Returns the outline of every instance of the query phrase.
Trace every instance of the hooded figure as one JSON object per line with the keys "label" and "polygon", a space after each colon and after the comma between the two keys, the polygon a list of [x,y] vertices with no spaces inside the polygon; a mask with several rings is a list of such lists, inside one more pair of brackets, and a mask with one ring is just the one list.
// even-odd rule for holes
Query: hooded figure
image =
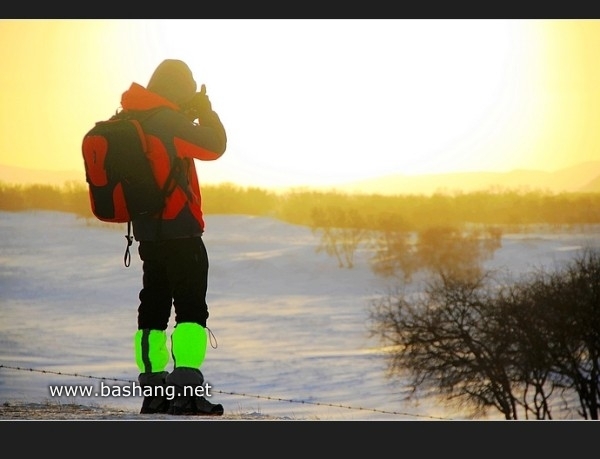
{"label": "hooded figure", "polygon": [[[147,146],[147,153],[157,182],[163,187],[171,177],[176,177],[171,193],[167,197],[162,211],[154,215],[143,216],[132,221],[134,238],[139,242],[138,252],[143,263],[142,288],[139,293],[138,326],[134,338],[135,359],[140,372],[138,379],[142,387],[151,388],[151,393],[145,393],[141,413],[162,413],[194,415],[222,415],[223,407],[219,404],[213,404],[192,389],[206,385],[200,368],[205,358],[209,331],[207,327],[208,309],[206,298],[208,279],[208,256],[202,237],[204,230],[200,188],[194,160],[208,161],[217,159],[225,152],[227,139],[224,128],[217,114],[213,110],[203,85],[200,93],[189,66],[181,60],[167,59],[158,65],[145,88],[135,82],[121,97],[122,110],[134,113],[152,113],[141,120]],[[167,330],[173,307],[175,314],[175,326],[169,339]],[[171,400],[165,396],[165,387],[175,387],[176,397]],[[173,370],[168,372],[169,361],[173,363]],[[190,104],[196,109],[192,112],[187,111]]]}

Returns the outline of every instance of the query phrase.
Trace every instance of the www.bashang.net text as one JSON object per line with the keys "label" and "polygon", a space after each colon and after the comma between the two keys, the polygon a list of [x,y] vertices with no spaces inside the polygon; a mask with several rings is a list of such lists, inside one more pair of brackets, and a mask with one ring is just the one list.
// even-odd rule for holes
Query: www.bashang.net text
{"label": "www.bashang.net text", "polygon": [[99,386],[89,385],[50,385],[49,388],[50,397],[82,397],[86,398],[97,397],[149,397],[160,396],[164,397],[168,400],[172,400],[176,397],[182,396],[211,397],[210,391],[213,387],[207,383],[203,385],[178,387],[170,385],[164,386],[142,386],[134,382],[129,385],[112,385],[100,382]]}

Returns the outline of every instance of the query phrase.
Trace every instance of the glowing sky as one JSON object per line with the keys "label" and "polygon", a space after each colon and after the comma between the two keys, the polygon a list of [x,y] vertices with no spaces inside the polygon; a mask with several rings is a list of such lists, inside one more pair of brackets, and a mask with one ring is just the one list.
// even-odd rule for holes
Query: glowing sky
{"label": "glowing sky", "polygon": [[220,160],[198,166],[203,182],[230,181],[244,185],[275,186],[334,184],[386,174],[411,174],[465,171],[502,171],[523,168],[549,171],[600,158],[600,20],[272,20],[0,20],[0,97],[0,164],[50,170],[83,170],[80,148],[82,135],[98,120],[111,116],[119,107],[120,97],[133,81],[145,85],[157,64],[165,58],[184,59],[194,72],[197,83],[205,83],[213,105],[223,121],[228,132],[228,150]]}

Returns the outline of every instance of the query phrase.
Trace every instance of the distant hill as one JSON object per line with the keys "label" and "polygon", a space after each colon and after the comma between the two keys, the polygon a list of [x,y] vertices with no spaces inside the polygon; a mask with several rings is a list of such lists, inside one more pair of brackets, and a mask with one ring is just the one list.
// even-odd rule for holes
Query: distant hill
{"label": "distant hill", "polygon": [[581,191],[586,192],[600,192],[600,176],[598,176],[587,184],[581,189]]}
{"label": "distant hill", "polygon": [[459,191],[468,192],[481,190],[485,191],[492,188],[509,189],[538,190],[556,192],[600,191],[600,161],[593,161],[584,163],[571,167],[551,172],[532,170],[516,170],[505,172],[472,172],[422,175],[412,176],[399,174],[358,181],[335,187],[338,191],[389,194],[431,194],[435,192],[452,192]]}
{"label": "distant hill", "polygon": [[[414,176],[399,174],[384,176],[329,187],[341,192],[391,195],[396,194],[431,194],[437,192],[453,192],[457,191],[468,192],[481,190],[486,191],[492,188],[509,189],[538,190],[552,192],[600,192],[600,161],[592,161],[552,172],[546,172],[534,170],[516,170],[505,172],[473,172],[419,175]],[[49,171],[0,165],[0,182],[12,184],[46,184],[62,186],[67,182],[75,181],[85,183],[84,170],[58,171]]]}

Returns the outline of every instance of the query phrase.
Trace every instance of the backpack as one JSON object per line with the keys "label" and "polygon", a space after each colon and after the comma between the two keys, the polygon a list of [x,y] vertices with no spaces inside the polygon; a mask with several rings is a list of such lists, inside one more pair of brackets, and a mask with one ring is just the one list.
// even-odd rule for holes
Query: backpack
{"label": "backpack", "polygon": [[162,108],[141,112],[118,112],[107,120],[99,121],[83,136],[82,151],[91,209],[95,217],[104,222],[127,223],[127,245],[124,258],[125,267],[130,265],[129,247],[134,243],[131,231],[131,221],[137,217],[162,213],[167,198],[174,188],[175,167],[171,167],[171,171],[163,187],[159,186],[154,175],[147,153],[147,148],[141,121],[151,116]]}

